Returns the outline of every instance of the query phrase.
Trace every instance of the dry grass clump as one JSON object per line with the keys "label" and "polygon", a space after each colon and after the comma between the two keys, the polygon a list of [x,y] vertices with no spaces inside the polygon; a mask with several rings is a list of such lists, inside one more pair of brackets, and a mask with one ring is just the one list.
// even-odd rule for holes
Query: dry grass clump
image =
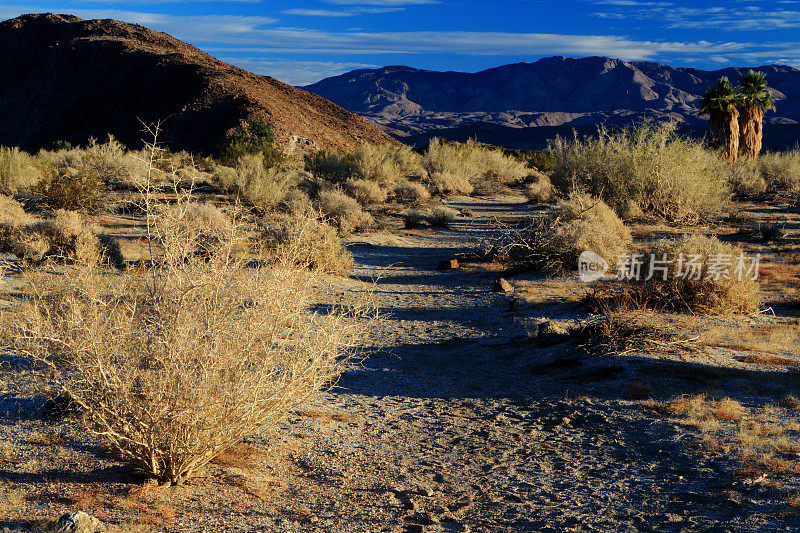
{"label": "dry grass clump", "polygon": [[[753,278],[756,265],[736,246],[721,242],[716,238],[693,234],[674,240],[660,240],[655,242],[650,252],[646,257],[642,272],[654,272],[653,278],[643,283],[642,287],[650,296],[651,301],[659,302],[661,308],[715,314],[750,313],[758,310],[761,301],[758,282]],[[652,263],[660,269],[651,269],[650,262],[654,257],[656,261],[669,261],[668,265]]]}
{"label": "dry grass clump", "polygon": [[382,183],[389,182],[395,182],[412,178],[418,179],[424,177],[426,173],[422,165],[422,156],[406,146],[395,146],[387,144],[383,145],[359,145],[351,156],[354,167],[355,175],[358,179]]}
{"label": "dry grass clump", "polygon": [[431,209],[431,213],[426,216],[426,219],[431,226],[441,228],[448,228],[455,221],[458,216],[458,211],[444,206],[438,206]]}
{"label": "dry grass clump", "polygon": [[185,201],[169,207],[159,206],[153,209],[149,217],[149,222],[158,233],[162,235],[162,239],[174,243],[181,243],[180,252],[199,256],[208,256],[213,255],[220,244],[231,239],[235,227],[231,218],[214,205],[209,203],[202,204],[191,201]]}
{"label": "dry grass clump", "polygon": [[345,191],[363,205],[380,204],[384,203],[387,199],[388,195],[387,191],[376,182],[363,179],[357,180],[350,180],[345,183]]}
{"label": "dry grass clump", "polygon": [[725,163],[703,147],[701,143],[675,134],[675,124],[654,125],[644,124],[637,127],[611,133],[600,127],[597,137],[575,139],[571,141],[558,137],[551,143],[550,149],[555,158],[554,170],[551,177],[556,188],[566,194],[575,190],[599,196],[616,210],[621,210],[628,200],[633,200],[646,213],[663,217],[671,222],[695,222],[698,218],[718,212],[729,198]]}
{"label": "dry grass clump", "polygon": [[794,192],[800,191],[800,150],[796,149],[792,151],[781,153],[774,152],[763,154],[758,160],[758,166],[770,189],[785,189]]}
{"label": "dry grass clump", "polygon": [[423,158],[423,165],[429,174],[433,190],[448,194],[468,194],[466,183],[467,181],[478,194],[485,194],[497,192],[527,176],[530,172],[525,163],[498,150],[475,142],[471,140],[465,143],[452,143],[444,142],[440,139],[432,139]]}
{"label": "dry grass clump", "polygon": [[[239,194],[243,201],[251,206],[266,210],[274,208],[286,198],[290,190],[305,178],[304,173],[293,170],[266,166],[262,154],[246,155],[239,158],[233,183],[227,185],[230,191]],[[226,173],[217,170],[217,180],[226,180],[231,177]]]}
{"label": "dry grass clump", "polygon": [[741,159],[729,170],[728,182],[731,189],[735,196],[742,198],[750,198],[758,196],[766,192],[767,188],[767,184],[757,163],[750,159]]}
{"label": "dry grass clump", "polygon": [[508,228],[497,247],[501,250],[500,255],[517,264],[523,264],[552,273],[574,272],[578,266],[578,256],[585,251],[591,251],[602,257],[610,264],[616,264],[619,255],[626,251],[631,242],[630,231],[609,206],[599,199],[583,194],[572,194],[565,200],[560,201],[549,215],[542,219],[534,219],[520,229]]}
{"label": "dry grass clump", "polygon": [[157,215],[163,219],[151,229],[158,251],[149,270],[113,275],[93,267],[71,268],[60,274],[40,270],[31,274],[31,287],[26,300],[3,317],[2,329],[6,343],[38,364],[33,370],[42,386],[55,393],[65,394],[82,410],[82,423],[121,456],[161,483],[178,484],[245,437],[256,434],[337,378],[353,349],[353,341],[362,330],[351,311],[334,310],[321,315],[309,311],[315,300],[309,275],[284,263],[263,267],[246,263],[246,257],[236,253],[238,243],[232,234],[201,259],[193,254],[198,245],[187,243],[183,233],[161,230],[192,225],[182,220],[191,210],[180,206]]}
{"label": "dry grass clump", "polygon": [[261,222],[260,242],[263,246],[262,255],[270,261],[290,264],[315,271],[346,276],[353,263],[353,257],[342,244],[335,228],[325,222],[319,214],[311,211],[288,214],[276,214],[265,217]]}
{"label": "dry grass clump", "polygon": [[342,235],[347,235],[359,230],[365,229],[373,223],[373,218],[369,213],[365,212],[357,201],[337,189],[320,190],[317,201],[320,210],[334,224]]}
{"label": "dry grass clump", "polygon": [[37,265],[49,259],[87,264],[109,263],[120,268],[124,267],[124,261],[116,241],[111,237],[100,234],[95,226],[87,223],[79,213],[73,211],[57,210],[53,218],[42,220],[37,219],[25,213],[17,202],[7,197],[1,197],[0,206],[0,250],[13,253],[19,258],[27,263]]}
{"label": "dry grass clump", "polygon": [[29,189],[38,183],[42,176],[34,158],[15,147],[12,148],[0,147],[0,191],[4,194],[15,194],[18,189]]}
{"label": "dry grass clump", "polygon": [[737,401],[729,398],[725,398],[719,401],[710,400],[704,393],[692,396],[684,396],[677,398],[670,402],[667,406],[668,411],[674,414],[682,415],[695,420],[714,420],[727,422],[741,420],[750,412]]}
{"label": "dry grass clump", "polygon": [[413,205],[418,204],[430,198],[430,193],[428,189],[420,183],[408,181],[400,181],[394,184],[393,184],[391,197],[397,202],[403,204],[409,204]]}
{"label": "dry grass clump", "polygon": [[530,204],[547,203],[553,200],[556,194],[553,186],[548,175],[536,171],[532,171],[528,179],[529,183],[526,185],[524,193]]}

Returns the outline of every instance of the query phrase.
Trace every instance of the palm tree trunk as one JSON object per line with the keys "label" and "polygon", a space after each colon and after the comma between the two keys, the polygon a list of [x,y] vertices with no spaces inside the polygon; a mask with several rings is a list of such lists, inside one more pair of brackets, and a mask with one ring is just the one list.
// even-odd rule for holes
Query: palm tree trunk
{"label": "palm tree trunk", "polygon": [[759,107],[753,107],[749,108],[744,108],[739,118],[740,134],[741,139],[740,148],[740,152],[743,156],[755,160],[760,152],[762,147],[763,123],[763,110]]}
{"label": "palm tree trunk", "polygon": [[739,133],[738,110],[731,113],[727,113],[720,111],[710,113],[708,144],[709,148],[714,149],[720,149],[724,150],[726,158],[732,162],[736,162],[739,150]]}

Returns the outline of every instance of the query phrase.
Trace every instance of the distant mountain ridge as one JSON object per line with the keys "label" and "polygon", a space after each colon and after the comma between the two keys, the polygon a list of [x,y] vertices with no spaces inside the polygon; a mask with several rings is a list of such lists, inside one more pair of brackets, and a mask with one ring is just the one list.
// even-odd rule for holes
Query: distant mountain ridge
{"label": "distant mountain ridge", "polygon": [[56,139],[82,145],[91,137],[103,140],[109,132],[128,146],[140,145],[143,136],[140,120],[149,123],[164,119],[161,141],[173,148],[201,152],[214,152],[225,144],[232,131],[246,121],[258,118],[272,123],[277,143],[285,149],[351,149],[365,142],[397,142],[371,122],[320,97],[266,76],[257,75],[218,60],[196,48],[170,36],[138,25],[112,20],[84,20],[74,16],[47,13],[27,15],[0,22],[0,145],[18,146],[31,150],[51,146]]}
{"label": "distant mountain ridge", "polygon": [[[727,76],[734,82],[751,68],[733,68],[711,71],[688,68],[677,68],[654,62],[632,62],[604,57],[574,59],[558,56],[541,59],[533,63],[516,63],[473,73],[431,71],[399,66],[358,70],[322,80],[305,88],[373,121],[400,138],[406,140],[430,136],[435,129],[456,132],[479,128],[480,124],[506,128],[530,128],[540,126],[589,126],[597,124],[627,124],[644,118],[677,121],[690,128],[704,127],[706,118],[697,116],[699,102],[704,91],[721,76]],[[800,70],[788,66],[768,65],[753,69],[765,73],[777,104],[777,112],[769,112],[764,119],[767,124],[797,125],[800,133]]]}

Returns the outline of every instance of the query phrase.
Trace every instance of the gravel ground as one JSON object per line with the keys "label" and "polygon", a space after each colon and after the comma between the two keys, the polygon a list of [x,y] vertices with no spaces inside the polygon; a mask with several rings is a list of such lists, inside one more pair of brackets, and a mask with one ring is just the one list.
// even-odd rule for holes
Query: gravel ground
{"label": "gravel ground", "polygon": [[[514,297],[490,291],[497,275],[477,270],[437,271],[437,263],[472,249],[480,239],[490,236],[494,217],[515,218],[537,210],[515,197],[480,200],[455,199],[451,207],[470,209],[475,216],[459,218],[450,230],[392,231],[361,238],[351,246],[357,263],[350,279],[330,279],[327,291],[340,292],[372,285],[383,313],[365,342],[372,347],[369,357],[344,375],[337,387],[318,398],[265,435],[247,443],[261,451],[244,464],[211,465],[203,475],[185,486],[137,494],[131,474],[73,427],[72,421],[45,417],[38,400],[8,391],[0,407],[0,440],[18,461],[0,462],[0,500],[11,510],[0,526],[19,527],[19,512],[30,518],[52,518],[79,506],[112,523],[143,522],[167,531],[444,531],[699,531],[797,531],[800,519],[784,512],[779,490],[735,477],[729,456],[694,453],[697,430],[645,410],[626,397],[627,384],[643,375],[658,376],[675,394],[719,387],[746,404],[759,404],[771,392],[758,386],[777,371],[753,366],[733,369],[701,384],[674,377],[714,367],[733,359],[707,356],[667,358],[662,354],[586,355],[569,342],[542,349],[525,337],[532,323],[548,318],[583,318],[582,311],[560,305],[520,306]],[[45,445],[30,443],[32,435],[63,435],[63,443]],[[9,355],[5,380],[10,390],[20,385]],[[77,490],[91,493],[81,502],[73,501]]]}

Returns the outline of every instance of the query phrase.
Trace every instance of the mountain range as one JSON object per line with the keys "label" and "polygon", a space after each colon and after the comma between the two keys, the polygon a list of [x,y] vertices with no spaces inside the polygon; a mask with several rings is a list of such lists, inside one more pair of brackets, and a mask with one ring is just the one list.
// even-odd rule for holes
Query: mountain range
{"label": "mountain range", "polygon": [[[519,148],[559,131],[594,129],[597,124],[622,125],[645,119],[677,121],[687,131],[698,134],[706,127],[706,117],[697,116],[699,103],[705,90],[721,76],[726,76],[735,83],[750,68],[730,68],[712,71],[674,67],[654,62],[632,62],[604,57],[569,58],[548,57],[532,63],[516,63],[474,73],[433,71],[401,66],[357,70],[320,81],[304,88],[368,118],[405,142],[422,145],[432,136],[458,139],[475,136],[486,142]],[[778,126],[772,133],[783,133],[786,142],[800,138],[800,70],[788,66],[768,65],[753,69],[766,73],[778,111],[766,114],[765,124]]]}
{"label": "mountain range", "polygon": [[271,122],[278,144],[287,151],[337,148],[350,149],[364,142],[396,142],[393,138],[365,119],[323,98],[266,76],[257,75],[218,60],[196,48],[170,36],[138,25],[112,20],[84,20],[71,15],[35,14],[0,22],[0,145],[17,146],[30,150],[51,146],[57,139],[83,145],[92,137],[102,140],[110,133],[129,146],[140,146],[143,139],[142,124],[162,120],[163,132],[160,140],[174,149],[210,153],[220,149],[235,129],[247,121],[257,118]]}

